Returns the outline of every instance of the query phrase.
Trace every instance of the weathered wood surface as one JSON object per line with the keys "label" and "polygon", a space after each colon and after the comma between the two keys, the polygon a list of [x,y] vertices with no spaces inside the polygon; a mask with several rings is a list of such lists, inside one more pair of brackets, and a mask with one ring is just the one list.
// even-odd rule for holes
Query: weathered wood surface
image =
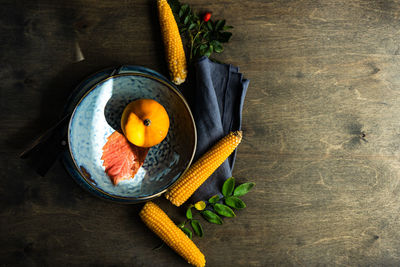
{"label": "weathered wood surface", "polygon": [[[398,75],[400,68],[400,1],[355,0],[299,1],[220,1],[188,0],[196,10],[212,10],[214,18],[224,18],[235,27],[233,38],[218,59],[238,66],[251,82],[245,104],[243,122],[244,140],[239,149],[234,176],[240,181],[255,181],[257,185],[252,193],[244,197],[248,207],[222,226],[205,224],[205,238],[195,240],[206,256],[208,266],[331,265],[400,265],[400,166],[399,162],[400,134],[400,80]],[[1,184],[0,189],[0,266],[186,266],[185,262],[167,247],[153,251],[160,241],[142,225],[137,215],[140,206],[121,206],[96,199],[77,186],[57,162],[45,178],[39,177],[18,155],[29,142],[56,119],[68,93],[85,77],[101,68],[124,63],[142,65],[166,73],[162,47],[153,1],[6,1],[0,7],[0,125]],[[174,208],[162,198],[158,202],[176,222],[183,219],[182,210]],[[74,49],[77,41],[86,60],[75,63]]]}

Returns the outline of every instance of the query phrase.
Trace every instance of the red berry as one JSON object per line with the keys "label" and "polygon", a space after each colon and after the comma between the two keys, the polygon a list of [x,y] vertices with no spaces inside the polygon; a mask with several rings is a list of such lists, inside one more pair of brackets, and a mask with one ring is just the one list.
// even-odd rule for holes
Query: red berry
{"label": "red berry", "polygon": [[208,21],[209,21],[211,17],[211,13],[209,12],[205,13],[205,14],[203,18],[203,21],[207,22]]}

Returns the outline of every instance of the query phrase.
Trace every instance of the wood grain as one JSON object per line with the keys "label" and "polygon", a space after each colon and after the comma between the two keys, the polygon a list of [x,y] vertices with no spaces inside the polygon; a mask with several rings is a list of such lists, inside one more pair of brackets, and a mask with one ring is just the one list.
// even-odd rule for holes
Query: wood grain
{"label": "wood grain", "polygon": [[[248,207],[222,226],[204,224],[205,237],[195,241],[206,256],[208,266],[243,266],[400,265],[400,184],[400,121],[397,116],[400,112],[400,57],[400,2],[367,0],[227,1],[188,0],[195,10],[212,12],[215,19],[224,18],[234,27],[232,39],[218,59],[238,66],[250,82],[243,113],[244,140],[239,149],[234,175],[239,182],[254,181],[258,185],[244,199]],[[86,76],[105,67],[127,63],[145,66],[167,74],[153,1],[79,1],[57,2],[45,0],[31,1],[6,1],[0,10],[0,109],[0,154],[1,158],[0,213],[0,262],[5,266],[186,266],[185,262],[167,247],[152,251],[160,242],[140,221],[137,215],[141,205],[122,206],[98,200],[84,191],[73,182],[58,162],[44,178],[35,174],[31,167],[17,156],[30,141],[56,120],[69,93]],[[177,223],[183,219],[183,211],[173,207],[162,198],[158,202]],[[80,45],[85,61],[76,62],[76,43]]]}

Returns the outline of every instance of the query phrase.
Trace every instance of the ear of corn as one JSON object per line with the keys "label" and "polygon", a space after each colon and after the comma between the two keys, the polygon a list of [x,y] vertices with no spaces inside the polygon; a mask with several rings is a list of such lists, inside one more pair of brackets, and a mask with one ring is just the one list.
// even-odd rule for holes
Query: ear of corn
{"label": "ear of corn", "polygon": [[165,196],[175,205],[178,206],[182,205],[208,178],[228,157],[235,149],[241,141],[242,137],[242,131],[237,131],[235,132],[231,132],[219,141],[187,170],[183,175],[167,192]]}
{"label": "ear of corn", "polygon": [[181,37],[179,33],[178,27],[171,9],[167,1],[168,0],[158,0],[158,4],[159,18],[161,30],[165,48],[166,58],[167,60],[171,78],[174,83],[179,85],[185,81],[187,73],[186,59]]}
{"label": "ear of corn", "polygon": [[205,257],[193,242],[193,241],[189,239],[183,231],[178,228],[162,209],[152,202],[147,202],[142,209],[139,214],[143,222],[169,246],[173,249],[179,254],[189,263],[195,266],[201,267],[205,266]]}

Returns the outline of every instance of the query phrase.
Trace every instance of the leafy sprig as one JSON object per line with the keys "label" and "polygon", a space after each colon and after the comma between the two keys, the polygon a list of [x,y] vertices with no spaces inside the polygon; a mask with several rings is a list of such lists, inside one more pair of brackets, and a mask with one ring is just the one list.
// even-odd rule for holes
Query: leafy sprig
{"label": "leafy sprig", "polygon": [[187,207],[186,214],[186,220],[177,226],[192,240],[193,232],[185,225],[189,223],[195,234],[200,237],[204,235],[202,227],[199,220],[194,219],[195,215],[194,213],[200,213],[203,218],[209,222],[220,225],[223,224],[223,220],[221,216],[230,218],[236,216],[234,209],[242,209],[246,207],[244,201],[238,198],[246,194],[252,189],[255,184],[250,182],[248,183],[244,183],[235,187],[235,180],[232,176],[224,182],[222,189],[222,196],[218,195],[214,195],[206,201],[200,201]]}
{"label": "leafy sprig", "polygon": [[234,27],[226,25],[226,20],[218,20],[214,21],[209,19],[209,15],[206,20],[202,18],[193,11],[189,5],[180,3],[179,0],[168,0],[169,5],[170,5],[179,29],[181,35],[185,44],[188,49],[187,53],[189,54],[189,62],[192,62],[196,59],[202,56],[210,57],[214,53],[221,53],[224,49],[223,44],[228,42],[232,35],[228,30],[232,29]]}

